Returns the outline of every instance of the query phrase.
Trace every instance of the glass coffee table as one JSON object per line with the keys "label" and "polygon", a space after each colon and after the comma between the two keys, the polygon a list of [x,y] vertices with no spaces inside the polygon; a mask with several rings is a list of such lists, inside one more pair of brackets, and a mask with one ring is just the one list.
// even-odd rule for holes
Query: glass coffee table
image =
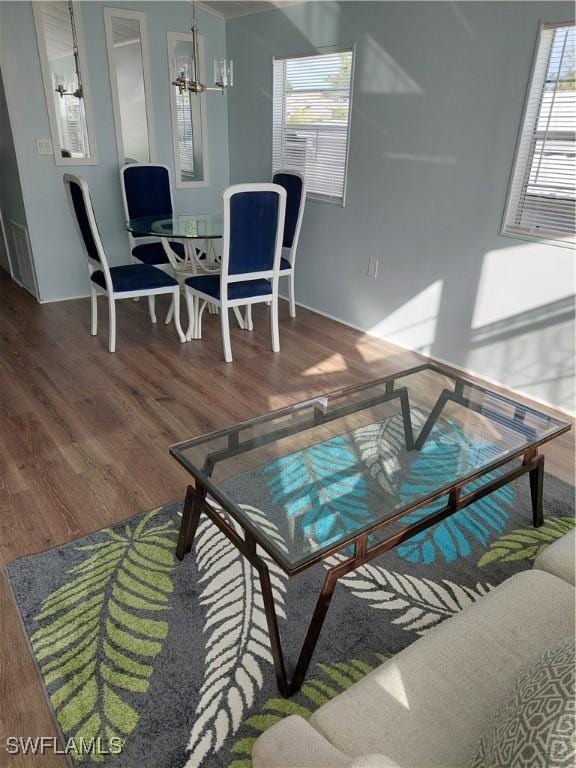
{"label": "glass coffee table", "polygon": [[[438,365],[426,364],[385,378],[327,394],[172,446],[170,452],[196,480],[188,487],[177,547],[177,558],[182,559],[191,548],[200,516],[204,512],[258,571],[279,691],[286,697],[296,692],[302,685],[338,579],[523,475],[529,474],[533,526],[543,524],[544,458],[538,447],[570,429],[570,424],[481,386]],[[325,569],[323,583],[291,682],[287,677],[269,571],[265,557],[269,556],[291,577],[321,562]]]}

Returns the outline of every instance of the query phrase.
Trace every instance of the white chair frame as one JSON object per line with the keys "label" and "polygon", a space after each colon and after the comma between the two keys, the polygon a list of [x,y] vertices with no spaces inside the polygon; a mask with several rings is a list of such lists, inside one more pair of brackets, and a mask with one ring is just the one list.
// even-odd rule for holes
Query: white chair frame
{"label": "white chair frame", "polygon": [[[179,285],[149,289],[115,292],[113,286],[110,270],[99,233],[92,205],[89,187],[85,180],[72,174],[66,173],[63,178],[68,202],[78,236],[82,245],[87,262],[90,278],[96,270],[101,270],[104,275],[106,288],[101,287],[90,280],[91,292],[91,332],[92,336],[97,336],[97,295],[107,296],[109,307],[109,352],[115,352],[116,346],[116,315],[115,300],[147,297],[151,314],[153,310],[154,296],[164,294],[172,294],[175,309],[174,316],[174,321],[179,338],[182,343],[186,341],[186,337],[181,326],[179,309],[180,299],[180,289]],[[77,184],[81,190],[86,210],[91,233],[98,253],[99,261],[91,258],[86,248],[74,207],[70,187],[72,183]]]}
{"label": "white chair frame", "polygon": [[[282,186],[271,183],[234,184],[226,189],[223,194],[224,215],[223,220],[223,237],[222,266],[220,274],[220,299],[216,298],[186,284],[186,296],[189,318],[189,325],[186,339],[201,339],[202,316],[207,305],[212,304],[219,307],[221,323],[224,355],[225,362],[232,362],[228,309],[232,308],[236,311],[239,306],[247,306],[247,314],[252,305],[258,303],[271,303],[271,323],[272,349],[275,353],[280,351],[278,319],[278,287],[280,272],[279,268],[281,255],[286,205],[286,191]],[[247,192],[275,192],[279,198],[277,227],[273,265],[272,270],[229,275],[230,227],[231,222],[230,201],[233,196]],[[228,287],[231,283],[262,279],[270,280],[271,289],[269,294],[228,300]]]}

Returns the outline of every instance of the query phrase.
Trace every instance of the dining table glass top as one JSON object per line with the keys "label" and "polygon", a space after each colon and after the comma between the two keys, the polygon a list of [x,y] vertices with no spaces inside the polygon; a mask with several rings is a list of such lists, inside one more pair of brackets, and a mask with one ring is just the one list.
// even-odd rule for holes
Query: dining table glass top
{"label": "dining table glass top", "polygon": [[[318,397],[220,431],[188,440],[171,447],[171,453],[196,479],[212,498],[282,564],[291,569],[316,560],[324,552],[347,544],[361,532],[376,530],[382,522],[399,518],[402,511],[419,506],[411,515],[415,521],[441,507],[453,487],[461,485],[463,494],[475,492],[485,483],[494,482],[505,463],[517,459],[571,426],[539,410],[470,381],[436,365],[425,365],[389,378]],[[484,527],[497,524],[507,504],[507,489],[488,497],[490,501],[466,525]]]}
{"label": "dining table glass top", "polygon": [[221,214],[175,214],[171,216],[155,215],[131,219],[126,222],[126,227],[133,235],[162,237],[174,239],[210,239],[221,238],[223,233],[223,219]]}

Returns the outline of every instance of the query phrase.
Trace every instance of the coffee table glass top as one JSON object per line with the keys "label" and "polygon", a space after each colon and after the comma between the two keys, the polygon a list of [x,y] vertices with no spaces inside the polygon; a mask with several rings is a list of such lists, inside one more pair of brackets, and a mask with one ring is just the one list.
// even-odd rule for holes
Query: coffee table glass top
{"label": "coffee table glass top", "polygon": [[159,215],[130,219],[126,224],[126,228],[135,235],[144,236],[151,236],[181,239],[204,239],[221,238],[223,233],[223,220],[221,215],[209,214],[175,214],[171,216]]}
{"label": "coffee table glass top", "polygon": [[[208,499],[220,506],[288,571],[300,570],[339,549],[343,550],[362,532],[378,537],[378,525],[416,522],[446,505],[447,495],[457,484],[464,495],[494,480],[507,462],[518,461],[525,452],[570,429],[569,424],[456,376],[437,366],[425,365],[389,378],[328,394],[219,431],[171,446],[171,454],[208,490]],[[498,504],[493,504],[483,519],[469,524],[497,525]]]}

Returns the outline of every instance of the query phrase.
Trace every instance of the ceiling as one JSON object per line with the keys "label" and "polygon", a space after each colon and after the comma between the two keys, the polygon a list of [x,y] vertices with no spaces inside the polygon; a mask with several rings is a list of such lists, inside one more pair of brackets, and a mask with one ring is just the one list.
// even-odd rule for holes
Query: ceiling
{"label": "ceiling", "polygon": [[[63,0],[57,0],[52,2],[42,2],[40,5],[43,31],[46,43],[47,55],[49,61],[71,56],[73,52],[73,41],[70,15],[67,2]],[[113,21],[113,36],[115,45],[122,45],[140,40],[140,24],[138,20],[115,17]]]}
{"label": "ceiling", "polygon": [[220,15],[226,18],[233,18],[245,15],[267,11],[305,1],[303,0],[200,0],[199,5]]}
{"label": "ceiling", "polygon": [[68,56],[72,54],[72,41],[71,22],[68,7],[66,2],[47,2],[40,4],[42,23],[46,44],[48,61],[50,61]]}

